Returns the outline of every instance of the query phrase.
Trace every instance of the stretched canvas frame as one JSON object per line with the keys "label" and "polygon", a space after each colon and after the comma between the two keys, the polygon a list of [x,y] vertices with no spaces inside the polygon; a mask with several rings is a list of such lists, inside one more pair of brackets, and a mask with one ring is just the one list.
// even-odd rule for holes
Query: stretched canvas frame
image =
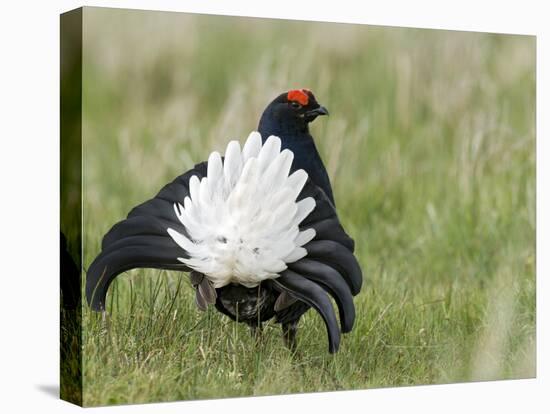
{"label": "stretched canvas frame", "polygon": [[[61,15],[61,368],[61,398],[83,406],[210,398],[535,377],[535,37],[412,29],[83,7]],[[335,190],[342,221],[360,246],[357,255],[364,272],[365,287],[356,300],[356,329],[343,339],[341,351],[332,357],[326,351],[322,321],[312,314],[303,322],[297,355],[288,353],[280,338],[270,329],[259,342],[212,310],[202,314],[194,308],[192,287],[184,274],[131,270],[112,286],[106,314],[92,312],[82,296],[88,267],[99,251],[100,238],[134,206],[155,195],[162,186],[235,138],[243,142],[266,105],[278,92],[310,86],[331,111],[330,121],[314,127]],[[107,384],[130,384],[122,394]]]}

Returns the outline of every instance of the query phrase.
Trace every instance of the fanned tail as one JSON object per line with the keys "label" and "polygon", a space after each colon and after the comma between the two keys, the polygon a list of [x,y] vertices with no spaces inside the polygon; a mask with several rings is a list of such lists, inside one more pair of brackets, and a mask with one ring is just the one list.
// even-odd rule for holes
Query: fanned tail
{"label": "fanned tail", "polygon": [[[252,133],[242,149],[237,142],[229,143],[224,159],[217,153],[211,154],[208,161],[199,164],[164,187],[156,196],[131,210],[126,219],[114,225],[103,239],[101,251],[87,271],[86,297],[93,310],[103,310],[109,285],[118,274],[134,268],[152,268],[200,272],[217,288],[231,282],[253,287],[264,281],[272,283],[275,289],[314,308],[324,319],[329,340],[329,352],[337,352],[340,341],[340,332],[351,332],[355,318],[353,298],[362,288],[362,272],[354,253],[354,242],[346,233],[339,221],[334,207],[327,195],[300,170],[291,173],[293,154],[287,150],[281,151],[280,139],[271,136],[262,146],[260,134]],[[330,300],[329,295],[335,300],[338,310],[340,327]],[[288,298],[277,302],[279,308],[291,302]]]}
{"label": "fanned tail", "polygon": [[281,150],[281,142],[278,137],[270,136],[263,145],[259,133],[251,133],[242,151],[237,141],[230,142],[227,147],[224,161],[218,152],[211,153],[208,162],[207,175],[201,179],[195,176],[189,179],[189,196],[174,205],[175,214],[186,231],[182,233],[172,227],[167,229],[169,236],[188,254],[177,259],[198,272],[205,274],[217,289],[232,282],[248,287],[254,287],[265,280],[279,277],[279,273],[286,269],[288,264],[305,257],[308,252],[302,247],[314,238],[315,230],[311,228],[300,229],[300,225],[315,208],[315,201],[311,196],[297,200],[307,180],[307,175],[302,169],[290,174],[294,154],[288,150]]}

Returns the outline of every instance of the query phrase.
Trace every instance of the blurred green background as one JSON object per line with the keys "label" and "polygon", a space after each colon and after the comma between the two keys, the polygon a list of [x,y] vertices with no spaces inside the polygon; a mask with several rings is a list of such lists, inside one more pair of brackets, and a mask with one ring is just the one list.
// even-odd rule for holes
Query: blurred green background
{"label": "blurred green background", "polygon": [[357,317],[355,329],[344,337],[339,354],[328,355],[323,321],[311,310],[300,323],[298,353],[294,356],[284,347],[278,327],[270,324],[260,341],[252,338],[245,326],[236,325],[214,310],[198,312],[186,274],[153,270],[134,270],[121,275],[110,288],[108,322],[84,307],[84,405],[352,389],[535,376],[535,37],[155,12],[85,8],[83,67],[83,261],[85,269],[99,252],[101,237],[135,205],[155,195],[162,186],[235,138],[242,140],[256,127],[263,109],[278,94],[292,88],[309,87],[331,115],[312,124],[312,132],[330,174],[342,223],[355,240],[365,278],[364,289],[356,299]]}

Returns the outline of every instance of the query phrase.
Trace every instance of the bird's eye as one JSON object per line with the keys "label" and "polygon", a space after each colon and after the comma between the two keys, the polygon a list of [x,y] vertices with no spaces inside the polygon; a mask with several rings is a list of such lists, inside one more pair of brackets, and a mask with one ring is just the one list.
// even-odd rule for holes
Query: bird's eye
{"label": "bird's eye", "polygon": [[299,102],[292,101],[291,100],[290,104],[292,108],[297,109],[299,109],[303,106],[298,103]]}

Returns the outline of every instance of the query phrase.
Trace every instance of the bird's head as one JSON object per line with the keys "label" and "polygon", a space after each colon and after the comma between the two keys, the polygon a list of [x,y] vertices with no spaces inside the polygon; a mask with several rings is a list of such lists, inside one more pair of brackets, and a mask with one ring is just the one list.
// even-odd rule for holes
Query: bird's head
{"label": "bird's head", "polygon": [[291,129],[302,130],[307,129],[308,124],[321,115],[328,115],[329,113],[327,109],[319,104],[311,91],[307,89],[295,89],[283,93],[276,97],[267,107],[264,112],[260,121],[260,126],[264,123],[269,123],[272,128],[278,129],[277,126],[286,130]]}

